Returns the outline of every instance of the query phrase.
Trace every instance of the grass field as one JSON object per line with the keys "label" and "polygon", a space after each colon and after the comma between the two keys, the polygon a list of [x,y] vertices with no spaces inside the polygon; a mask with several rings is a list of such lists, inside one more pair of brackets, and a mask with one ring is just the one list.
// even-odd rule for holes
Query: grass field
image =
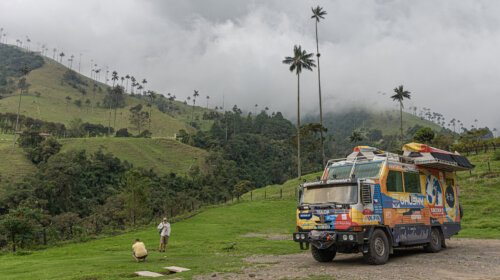
{"label": "grass field", "polygon": [[[67,125],[73,118],[80,118],[85,122],[108,125],[109,112],[107,108],[94,106],[93,112],[90,106],[85,106],[85,99],[94,100],[93,81],[80,75],[80,78],[88,83],[85,96],[77,90],[66,83],[61,83],[63,74],[67,71],[66,67],[50,59],[45,58],[44,66],[29,73],[27,80],[31,86],[28,93],[22,96],[21,114],[27,116],[48,121],[63,123]],[[194,132],[194,128],[187,124],[198,117],[197,121],[202,128],[207,129],[212,122],[202,119],[203,112],[210,110],[197,106],[193,107],[178,101],[174,101],[181,110],[171,115],[160,112],[155,106],[152,110],[152,121],[151,130],[156,137],[171,137],[181,129]],[[138,132],[129,124],[130,111],[131,107],[144,102],[130,96],[125,95],[125,107],[117,109],[116,125],[114,121],[114,112],[112,112],[111,126],[117,129],[127,127],[133,134]],[[0,111],[17,113],[18,93],[0,100]],[[103,102],[107,86],[101,83],[97,83],[101,89],[95,91],[95,104]],[[82,107],[75,106],[74,100],[82,99]],[[66,96],[71,97],[71,102],[66,102]],[[41,93],[39,97],[35,96],[37,92]],[[147,106],[143,108],[149,112]]]}
{"label": "grass field", "polygon": [[0,155],[2,155],[0,161],[0,194],[1,196],[3,188],[1,186],[6,184],[9,182],[19,181],[21,179],[26,175],[32,173],[36,169],[34,165],[28,160],[21,148],[17,147],[15,153],[12,153],[12,141],[13,135],[8,135],[0,134]]}
{"label": "grass field", "polygon": [[201,166],[203,166],[205,157],[209,153],[204,150],[187,145],[174,140],[162,138],[81,138],[61,139],[60,142],[63,146],[61,151],[64,152],[73,149],[84,149],[88,152],[94,152],[100,149],[104,152],[110,152],[123,161],[125,160],[137,167],[142,167],[146,169],[151,169],[160,174],[167,174],[171,172],[179,174],[185,174],[188,170],[191,164]]}
{"label": "grass field", "polygon": [[[462,223],[462,229],[457,237],[486,238],[500,239],[500,160],[494,160],[494,154],[491,152],[475,155],[471,155],[467,157],[476,167],[471,173],[467,172],[457,172],[458,182],[460,185],[460,201],[464,209],[464,215]],[[488,168],[489,161],[491,172]]]}
{"label": "grass field", "polygon": [[[192,271],[161,278],[166,279],[181,276],[191,280],[192,275],[209,274],[216,271],[240,273],[242,268],[248,265],[242,258],[255,254],[272,254],[276,255],[300,252],[297,245],[291,240],[268,240],[265,236],[289,234],[294,231],[296,202],[294,198],[298,180],[293,178],[282,185],[275,185],[252,191],[252,202],[249,193],[242,196],[239,203],[229,206],[221,206],[207,210],[192,218],[173,224],[172,238],[168,247],[167,258],[156,251],[158,235],[153,225],[139,231],[85,243],[75,244],[33,252],[29,255],[5,255],[0,257],[0,268],[2,279],[122,279],[132,275],[134,271],[147,270],[158,272],[166,272],[161,267],[174,265],[192,269]],[[463,229],[457,237],[488,238],[500,238],[500,213],[498,205],[500,181],[500,161],[493,161],[493,152],[468,157],[477,167],[472,173],[466,172],[459,173],[459,183],[461,187],[461,202],[464,206],[465,214],[462,225]],[[149,262],[136,264],[130,255],[130,247],[135,237],[141,238],[150,250]],[[314,180],[320,173],[303,176],[307,180]],[[279,199],[281,189],[284,199]],[[488,160],[492,171],[488,171]],[[265,192],[267,200],[263,200]]]}
{"label": "grass field", "polygon": [[[81,138],[59,139],[59,142],[63,145],[61,151],[65,152],[72,149],[84,149],[88,152],[95,152],[100,149],[105,153],[110,152],[123,161],[127,161],[135,167],[140,167],[153,170],[159,174],[163,175],[173,172],[177,174],[186,174],[191,164],[203,168],[205,159],[208,153],[204,150],[187,145],[171,139],[161,138],[112,138]],[[12,135],[0,134],[0,153],[3,157],[0,161],[0,194],[1,196],[2,186],[10,182],[17,182],[22,180],[24,176],[35,171],[36,167],[28,160],[23,149],[16,147],[15,153],[12,153]]]}
{"label": "grass field", "polygon": [[[262,237],[244,237],[243,235],[251,233],[262,234],[290,234],[295,229],[294,212],[295,201],[291,200],[268,200],[255,202],[245,202],[231,206],[211,209],[185,221],[173,224],[171,237],[167,250],[166,258],[155,250],[159,240],[155,226],[135,232],[92,242],[68,245],[63,247],[34,252],[30,255],[22,256],[8,255],[0,257],[0,268],[2,279],[122,279],[136,271],[147,270],[161,273],[166,271],[161,267],[168,266],[179,266],[193,269],[180,275],[173,275],[164,279],[180,276],[190,279],[192,275],[216,272],[238,272],[240,268],[246,265],[242,258],[254,254],[285,254],[299,252],[298,246],[287,240],[268,240]],[[146,263],[135,263],[131,255],[131,247],[136,237],[141,238],[149,249],[149,255]]]}

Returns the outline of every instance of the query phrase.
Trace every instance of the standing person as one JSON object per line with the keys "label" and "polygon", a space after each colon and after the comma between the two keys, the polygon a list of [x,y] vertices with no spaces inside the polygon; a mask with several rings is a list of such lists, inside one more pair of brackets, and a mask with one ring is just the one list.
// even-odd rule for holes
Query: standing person
{"label": "standing person", "polygon": [[167,218],[165,216],[163,219],[163,222],[158,225],[157,229],[159,230],[160,236],[159,252],[161,253],[162,251],[165,252],[165,248],[168,243],[169,235],[170,237],[171,228],[170,223],[167,222]]}
{"label": "standing person", "polygon": [[144,244],[142,241],[141,243],[138,237],[135,241],[134,245],[132,247],[133,251],[133,255],[137,263],[138,261],[139,263],[139,259],[142,259],[145,263],[147,255],[148,254]]}

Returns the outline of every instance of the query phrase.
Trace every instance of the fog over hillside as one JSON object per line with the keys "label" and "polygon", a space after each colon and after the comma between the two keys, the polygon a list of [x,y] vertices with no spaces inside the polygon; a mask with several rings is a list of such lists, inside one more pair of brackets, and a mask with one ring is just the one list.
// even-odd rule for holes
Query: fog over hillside
{"label": "fog over hillside", "polygon": [[[90,76],[90,59],[94,60],[100,67],[109,66],[109,71],[116,70],[122,75],[130,74],[139,79],[147,78],[147,88],[166,94],[170,92],[183,100],[196,89],[201,93],[201,104],[206,105],[205,96],[209,94],[211,107],[225,103],[226,110],[235,104],[253,112],[255,105],[285,112],[288,117],[295,118],[296,106],[296,78],[281,61],[286,56],[292,56],[293,44],[299,44],[309,52],[315,52],[314,21],[310,18],[312,6],[321,5],[328,13],[319,25],[322,82],[325,111],[336,111],[358,102],[372,106],[394,108],[395,104],[389,98],[393,88],[402,84],[414,94],[406,106],[427,107],[444,114],[447,120],[459,117],[469,128],[476,118],[479,125],[500,128],[500,115],[497,108],[500,103],[500,62],[500,2],[468,0],[460,1],[302,1],[298,0],[266,1],[203,0],[163,1],[124,0],[120,1],[70,1],[2,0],[0,4],[0,24],[10,44],[15,44],[16,39],[26,40],[29,35],[33,51],[45,43],[51,54],[53,48],[66,53],[66,58],[73,54],[77,63],[81,52],[81,72]],[[301,76],[303,114],[310,114],[318,110],[317,73],[305,72]]]}

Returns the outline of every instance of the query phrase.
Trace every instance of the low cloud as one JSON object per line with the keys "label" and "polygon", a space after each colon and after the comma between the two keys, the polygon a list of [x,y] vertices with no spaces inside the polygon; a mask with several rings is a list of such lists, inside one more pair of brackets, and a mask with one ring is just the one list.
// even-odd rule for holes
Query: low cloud
{"label": "low cloud", "polygon": [[[110,71],[117,70],[120,75],[130,74],[149,81],[147,87],[165,94],[169,92],[183,100],[197,88],[204,99],[209,94],[211,107],[224,104],[227,109],[235,104],[252,112],[256,103],[261,108],[268,106],[273,111],[282,111],[292,119],[296,110],[296,76],[281,63],[284,57],[292,55],[293,44],[299,44],[309,52],[315,51],[314,22],[310,17],[311,7],[320,4],[328,13],[319,26],[322,84],[325,111],[337,111],[357,103],[380,107],[395,107],[389,97],[394,87],[402,84],[413,93],[406,106],[427,107],[444,114],[448,120],[457,117],[469,125],[477,118],[480,125],[500,128],[500,115],[495,108],[499,105],[500,41],[500,3],[496,1],[298,1],[140,1],[136,0],[112,1],[23,1],[5,0],[0,3],[0,26],[5,28],[10,43],[29,35],[33,49],[40,43],[78,57],[82,53],[82,72],[90,74],[90,58],[101,67],[108,66]],[[304,114],[316,112],[318,107],[317,70],[301,74],[301,95]]]}

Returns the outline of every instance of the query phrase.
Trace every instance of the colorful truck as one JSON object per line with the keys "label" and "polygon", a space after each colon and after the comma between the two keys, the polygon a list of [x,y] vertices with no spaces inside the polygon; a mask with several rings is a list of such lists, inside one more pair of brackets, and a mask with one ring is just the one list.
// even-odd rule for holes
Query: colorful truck
{"label": "colorful truck", "polygon": [[310,247],[313,258],[320,262],[331,262],[337,253],[363,253],[365,260],[371,264],[385,264],[394,248],[412,246],[423,246],[427,252],[437,252],[445,247],[445,240],[460,231],[463,211],[459,201],[459,187],[456,181],[455,172],[474,168],[467,159],[463,156],[416,143],[411,143],[404,146],[402,155],[382,151],[372,147],[359,146],[345,159],[329,160],[321,178],[314,182],[305,182],[300,185],[297,213],[297,232],[293,233],[293,240],[300,243],[300,248],[306,250]]}

